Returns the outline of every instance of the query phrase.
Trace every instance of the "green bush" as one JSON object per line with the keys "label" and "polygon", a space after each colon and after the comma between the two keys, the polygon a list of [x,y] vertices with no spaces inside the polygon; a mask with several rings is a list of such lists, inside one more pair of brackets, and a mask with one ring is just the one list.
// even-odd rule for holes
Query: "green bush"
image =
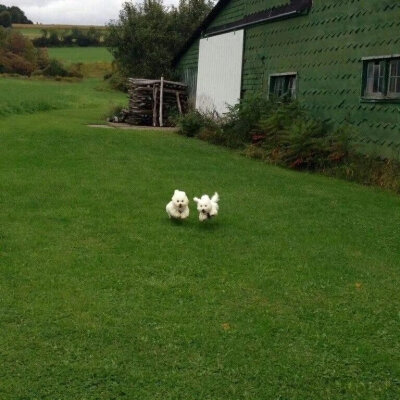
{"label": "green bush", "polygon": [[113,89],[125,92],[128,92],[128,82],[127,77],[123,75],[120,71],[117,70],[111,73],[107,72],[104,76],[104,80],[108,81],[108,82]]}
{"label": "green bush", "polygon": [[256,94],[245,97],[239,104],[229,108],[228,112],[221,118],[223,133],[227,136],[226,140],[230,143],[229,147],[241,147],[245,144],[251,141],[251,138],[258,125],[260,120],[271,114],[276,107],[276,104],[270,101],[260,94]]}
{"label": "green bush", "polygon": [[357,135],[355,128],[348,124],[336,127],[311,116],[298,102],[283,102],[269,101],[259,96],[254,96],[244,100],[238,105],[229,109],[228,113],[223,116],[204,114],[198,111],[192,111],[178,119],[179,132],[183,135],[190,137],[196,137],[211,143],[232,148],[240,148],[245,156],[294,169],[320,172],[329,176],[338,177],[368,185],[374,185],[400,193],[400,161],[378,159],[357,153],[351,142]]}
{"label": "green bush", "polygon": [[177,124],[179,128],[179,134],[189,137],[193,137],[198,136],[200,132],[206,125],[206,120],[205,116],[198,111],[194,110],[184,115],[179,118]]}
{"label": "green bush", "polygon": [[396,160],[385,160],[361,154],[354,153],[350,153],[344,162],[328,169],[324,170],[324,174],[334,177],[340,178],[370,186],[377,186],[382,188],[391,190],[397,193],[400,193],[400,162]]}
{"label": "green bush", "polygon": [[46,68],[41,71],[42,75],[46,76],[57,77],[55,76],[64,77],[68,76],[68,71],[60,61],[56,59],[51,59],[48,64]]}
{"label": "green bush", "polygon": [[[257,158],[266,160],[273,163],[296,169],[322,170],[344,162],[350,151],[350,129],[346,126],[341,127],[336,130],[322,121],[312,117],[296,102],[284,102],[270,101],[259,95],[255,95],[242,100],[240,104],[230,108],[228,112],[222,117],[215,115],[207,115],[197,111],[192,111],[178,119],[178,125],[181,134],[190,137],[196,136],[203,140],[228,147],[242,149],[251,146],[245,153],[257,154]],[[255,137],[259,141],[255,144]]]}
{"label": "green bush", "polygon": [[35,71],[34,75],[38,76],[42,76],[60,78],[77,78],[81,79],[83,76],[81,69],[82,65],[78,63],[79,64],[73,64],[67,68],[62,62],[56,59],[51,59],[45,68],[40,70]]}
{"label": "green bush", "polygon": [[0,27],[0,73],[17,73],[17,74],[30,76],[35,70],[46,66],[48,62],[47,52],[45,50],[35,49],[31,41],[18,32]]}

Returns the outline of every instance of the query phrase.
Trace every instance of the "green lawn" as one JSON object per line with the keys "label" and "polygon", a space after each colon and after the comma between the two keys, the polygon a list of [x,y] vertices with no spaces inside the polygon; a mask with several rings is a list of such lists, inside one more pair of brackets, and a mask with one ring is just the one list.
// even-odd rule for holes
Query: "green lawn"
{"label": "green lawn", "polygon": [[[98,121],[111,103],[125,102],[124,96],[104,89],[99,81],[92,80],[77,84],[0,80],[0,105],[9,104],[0,118],[0,399],[69,399],[296,400],[394,400],[400,398],[400,199],[393,194],[323,177],[284,170],[246,159],[236,153],[169,133],[91,129],[85,124]],[[199,224],[192,201],[190,220],[178,224],[168,219],[164,208],[175,188],[186,190],[190,197],[218,190],[221,196],[220,216],[209,223]],[[20,106],[28,102],[56,105],[52,108]]]}
{"label": "green lawn", "polygon": [[110,52],[104,47],[66,47],[62,48],[48,48],[49,57],[59,59],[67,64],[76,63],[94,63],[98,62],[111,63],[113,58]]}

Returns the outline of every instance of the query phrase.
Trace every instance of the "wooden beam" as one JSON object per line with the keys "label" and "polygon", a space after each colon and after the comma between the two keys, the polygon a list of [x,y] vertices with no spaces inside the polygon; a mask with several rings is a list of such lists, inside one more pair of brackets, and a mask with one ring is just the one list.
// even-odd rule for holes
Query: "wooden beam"
{"label": "wooden beam", "polygon": [[157,101],[158,89],[157,85],[154,85],[153,88],[153,103],[154,101],[153,108],[153,126],[156,127],[157,125]]}
{"label": "wooden beam", "polygon": [[164,87],[164,78],[162,75],[161,79],[160,88],[160,106],[159,117],[159,121],[160,127],[163,127],[163,105]]}
{"label": "wooden beam", "polygon": [[182,113],[182,108],[180,98],[179,92],[177,90],[176,95],[177,103],[179,112],[182,116],[183,111]]}

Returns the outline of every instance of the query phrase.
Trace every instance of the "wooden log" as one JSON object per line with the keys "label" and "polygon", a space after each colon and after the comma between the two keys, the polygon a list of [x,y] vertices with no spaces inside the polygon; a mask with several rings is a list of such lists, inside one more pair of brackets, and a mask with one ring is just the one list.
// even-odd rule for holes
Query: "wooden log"
{"label": "wooden log", "polygon": [[182,108],[180,99],[180,95],[178,91],[176,92],[176,96],[178,108],[180,115],[182,115]]}
{"label": "wooden log", "polygon": [[153,103],[154,101],[153,108],[153,126],[156,127],[157,125],[157,100],[158,88],[155,84],[153,87]]}
{"label": "wooden log", "polygon": [[159,119],[160,127],[163,127],[163,105],[164,87],[164,78],[162,75],[161,79],[160,88],[160,104]]}

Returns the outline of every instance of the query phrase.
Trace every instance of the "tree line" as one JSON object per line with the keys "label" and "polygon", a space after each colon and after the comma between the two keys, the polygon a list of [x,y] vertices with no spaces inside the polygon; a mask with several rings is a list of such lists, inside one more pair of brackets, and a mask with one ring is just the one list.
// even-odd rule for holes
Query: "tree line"
{"label": "tree line", "polygon": [[0,26],[6,27],[10,27],[14,24],[33,24],[33,22],[27,18],[24,12],[18,7],[14,6],[8,7],[0,3]]}
{"label": "tree line", "polygon": [[42,34],[40,37],[33,39],[33,44],[37,47],[64,47],[77,46],[81,47],[96,46],[104,46],[104,31],[91,26],[89,29],[84,29],[74,28],[69,30],[61,31],[57,29],[41,29]]}

